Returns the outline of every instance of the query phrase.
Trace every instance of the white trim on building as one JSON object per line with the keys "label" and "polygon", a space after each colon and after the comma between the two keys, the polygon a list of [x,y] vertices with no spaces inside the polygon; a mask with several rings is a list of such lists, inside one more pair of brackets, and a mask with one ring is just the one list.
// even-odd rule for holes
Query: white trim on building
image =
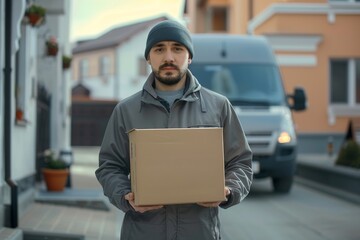
{"label": "white trim on building", "polygon": [[315,52],[323,38],[319,35],[289,35],[275,34],[273,35],[265,35],[266,38],[272,47],[274,51],[286,51],[307,52]]}
{"label": "white trim on building", "polygon": [[360,3],[348,2],[344,3],[275,3],[266,8],[263,12],[259,14],[249,22],[248,27],[248,34],[254,34],[255,29],[272,17],[273,15],[280,14],[328,14],[328,21],[332,24],[335,20],[335,16],[338,14],[360,14]]}
{"label": "white trim on building", "polygon": [[[317,57],[315,53],[317,49],[323,38],[319,35],[297,35],[275,34],[270,34],[265,36],[274,51],[293,52],[299,52],[295,54],[294,53],[284,54],[275,54],[277,61],[280,66],[285,66],[304,67],[302,66],[311,67],[316,66],[317,62]],[[314,54],[307,54],[312,52]],[[301,54],[305,52],[306,54]]]}
{"label": "white trim on building", "polygon": [[293,54],[275,54],[276,59],[278,64],[281,66],[301,67],[313,67],[317,65],[317,59],[316,55]]}

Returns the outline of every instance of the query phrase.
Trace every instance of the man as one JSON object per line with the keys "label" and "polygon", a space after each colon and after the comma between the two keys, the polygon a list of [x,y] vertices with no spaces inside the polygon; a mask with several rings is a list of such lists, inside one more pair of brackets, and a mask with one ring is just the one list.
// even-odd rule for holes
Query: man
{"label": "man", "polygon": [[[104,190],[105,194],[115,206],[125,212],[120,239],[135,240],[201,240],[220,239],[220,224],[218,214],[218,207],[227,208],[239,203],[248,194],[252,180],[252,171],[251,166],[252,154],[239,121],[232,107],[227,99],[221,95],[202,88],[196,79],[188,69],[194,54],[191,37],[187,29],[177,22],[168,20],[159,23],[152,28],[148,35],[145,52],[145,58],[152,68],[152,72],[145,83],[141,91],[120,102],[115,108],[113,113],[109,120],[99,155],[99,167],[96,171],[96,175]],[[222,127],[224,139],[225,181],[226,186],[224,191],[228,201],[222,202],[213,202],[159,206],[135,206],[134,201],[134,196],[131,190],[129,176],[130,171],[128,131],[135,128],[139,129],[156,128],[187,128],[190,127]],[[162,194],[166,194],[166,189],[161,189]]]}

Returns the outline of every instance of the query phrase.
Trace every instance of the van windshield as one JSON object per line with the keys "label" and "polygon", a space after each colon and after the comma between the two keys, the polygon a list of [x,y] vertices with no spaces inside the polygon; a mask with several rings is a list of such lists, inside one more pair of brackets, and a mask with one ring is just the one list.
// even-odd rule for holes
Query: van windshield
{"label": "van windshield", "polygon": [[279,71],[275,66],[264,64],[245,64],[233,63],[211,64],[201,64],[193,62],[189,67],[190,70],[198,80],[202,86],[226,96],[231,101],[233,105],[254,106],[260,106],[283,105],[285,97]]}

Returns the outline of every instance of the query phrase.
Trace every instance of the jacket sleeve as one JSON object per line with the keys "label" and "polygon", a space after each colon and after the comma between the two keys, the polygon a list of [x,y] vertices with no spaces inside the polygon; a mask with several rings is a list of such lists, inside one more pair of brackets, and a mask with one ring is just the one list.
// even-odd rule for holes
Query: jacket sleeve
{"label": "jacket sleeve", "polygon": [[124,197],[127,193],[131,192],[131,186],[129,178],[130,169],[129,154],[128,145],[129,147],[128,136],[125,130],[123,123],[120,106],[118,105],[114,110],[108,122],[105,132],[99,154],[99,166],[95,173],[96,176],[103,189],[105,197],[106,195],[112,204],[123,211],[126,212],[132,209],[132,207]]}
{"label": "jacket sleeve", "polygon": [[252,152],[249,146],[240,122],[233,108],[228,100],[224,104],[222,115],[223,117],[222,122],[223,126],[224,146],[225,170],[225,185],[231,189],[231,194],[227,201],[220,205],[223,208],[228,208],[241,202],[246,197],[249,192],[253,177],[252,166]]}

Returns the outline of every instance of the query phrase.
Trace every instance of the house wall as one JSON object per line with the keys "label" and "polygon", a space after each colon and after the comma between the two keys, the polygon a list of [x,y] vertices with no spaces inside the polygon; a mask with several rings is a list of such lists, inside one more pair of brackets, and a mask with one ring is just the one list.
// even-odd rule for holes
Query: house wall
{"label": "house wall", "polygon": [[[0,137],[0,191],[0,227],[11,224],[9,215],[5,216],[4,203],[11,203],[10,188],[5,182],[4,155],[5,150],[10,150],[10,162],[11,168],[10,177],[17,185],[19,219],[26,208],[33,200],[35,189],[36,160],[37,152],[36,140],[37,120],[37,84],[41,83],[52,93],[57,93],[56,98],[52,99],[52,104],[57,111],[53,111],[52,121],[59,119],[59,125],[52,125],[56,131],[53,135],[62,137],[61,141],[56,143],[55,149],[59,149],[66,144],[64,122],[66,114],[64,110],[68,106],[65,97],[69,96],[60,81],[67,81],[66,75],[61,73],[61,54],[66,52],[68,42],[65,37],[69,33],[68,21],[69,7],[68,0],[49,1],[36,0],[34,1],[47,9],[47,20],[45,24],[39,27],[33,27],[22,21],[27,3],[25,0],[9,1],[0,0],[0,53],[0,68],[4,69],[5,59],[5,45],[5,2],[12,2],[12,22],[6,22],[12,28],[11,45],[11,80],[11,113],[5,117],[10,117],[10,124],[11,138],[10,149],[4,149],[4,122],[5,112],[4,105],[5,101],[4,90],[4,74],[0,74]],[[44,55],[45,38],[54,33],[58,36],[60,45],[60,52],[56,58],[49,58]],[[16,110],[20,106],[24,114],[22,119],[16,119]],[[67,15],[66,19],[53,15]],[[61,34],[56,34],[63,31],[68,32]],[[20,54],[17,60],[15,54]],[[55,7],[66,6],[61,9]]]}
{"label": "house wall", "polygon": [[[316,66],[281,66],[281,70],[283,74],[286,90],[289,92],[297,85],[303,86],[307,92],[309,106],[306,112],[294,113],[295,120],[297,123],[299,131],[304,133],[315,132],[333,132],[342,133],[346,131],[348,126],[348,116],[336,116],[334,123],[331,119],[328,109],[330,105],[329,100],[330,87],[329,62],[331,58],[360,58],[360,48],[358,44],[360,41],[360,31],[357,30],[360,19],[360,15],[336,15],[334,22],[329,22],[327,14],[305,15],[298,15],[280,14],[274,16],[268,21],[256,29],[256,34],[282,33],[307,35],[316,34],[321,36],[322,40],[315,52],[304,54],[316,56]],[[275,51],[276,55],[285,54],[299,55],[304,53],[292,51]]]}
{"label": "house wall", "polygon": [[302,4],[307,3],[316,3],[314,4],[321,3],[326,3],[329,1],[327,0],[252,0],[253,2],[253,6],[254,16],[261,14],[264,11],[272,4],[283,3],[298,3]]}
{"label": "house wall", "polygon": [[[90,90],[91,97],[95,99],[119,99],[119,95],[118,90],[116,87],[115,64],[116,56],[115,58],[116,47],[112,47],[114,48],[109,48],[90,51],[82,53],[78,53],[74,54],[72,65],[72,86],[74,86],[81,82],[84,86]],[[99,62],[101,57],[108,56],[109,58],[109,74],[106,76],[100,76],[100,66]],[[80,79],[80,62],[85,58],[89,63],[89,69],[88,76],[83,79]]]}
{"label": "house wall", "polygon": [[[120,95],[120,99],[123,99],[129,96],[142,89],[144,83],[148,76],[148,74],[141,76],[139,73],[139,61],[145,61],[144,55],[146,40],[147,35],[149,30],[145,30],[147,31],[142,31],[132,37],[131,40],[122,43],[117,50],[117,67],[119,70],[117,74],[120,83],[119,87]],[[148,73],[150,73],[150,66],[148,66]]]}
{"label": "house wall", "polygon": [[37,77],[36,64],[33,63],[37,56],[37,45],[35,39],[37,39],[37,31],[29,26],[22,26],[22,34],[21,38],[25,40],[20,42],[21,51],[25,51],[24,54],[23,64],[19,63],[18,68],[13,68],[12,89],[16,89],[15,82],[15,72],[19,70],[19,77],[25,79],[24,89],[18,91],[25,91],[25,110],[24,112],[25,122],[19,122],[15,121],[16,98],[13,94],[12,104],[13,114],[11,114],[13,126],[11,135],[12,135],[11,151],[12,157],[12,167],[11,175],[14,180],[20,180],[35,173],[36,126],[36,97],[33,91],[33,82]]}
{"label": "house wall", "polygon": [[[214,7],[228,7],[228,29],[230,34],[236,34],[246,32],[248,17],[249,19],[249,10],[248,12],[249,5],[248,1],[230,0],[225,1],[223,0],[214,0],[204,1],[201,5],[201,1],[193,0],[187,2],[188,8],[187,25],[190,31],[194,33],[202,33],[206,32],[208,21],[209,8]],[[241,14],[237,13],[241,12]]]}
{"label": "house wall", "polygon": [[[64,54],[68,54],[66,45],[69,44],[68,34],[64,34],[63,31],[68,31],[69,27],[67,19],[69,12],[69,2],[64,0],[64,4],[60,9],[66,13],[50,12],[46,18],[46,24],[43,28],[47,29],[46,34],[40,31],[37,32],[38,46],[38,61],[37,65],[38,77],[38,82],[46,87],[47,91],[51,94],[51,102],[50,117],[51,121],[50,126],[50,147],[57,155],[61,150],[70,148],[70,117],[69,110],[71,102],[69,97],[70,83],[69,74],[62,67],[62,57]],[[44,46],[45,46],[45,41],[52,36],[56,37],[59,44],[59,50],[56,56],[47,56]],[[44,6],[51,8],[53,2],[49,2],[49,5]]]}
{"label": "house wall", "polygon": [[116,48],[117,47],[111,48],[102,49],[86,52],[80,53],[76,53],[73,58],[72,63],[72,78],[76,83],[80,81],[80,72],[79,72],[81,60],[86,59],[89,61],[89,73],[88,78],[95,78],[99,77],[100,67],[99,63],[99,59],[103,56],[108,56],[110,59],[110,66],[109,70],[110,75],[114,75],[115,71],[115,55],[114,51]]}
{"label": "house wall", "polygon": [[[359,58],[359,33],[358,28],[360,8],[358,3],[346,2],[331,4],[326,1],[284,1],[295,5],[279,4],[271,5],[271,1],[256,1],[255,10],[257,14],[255,21],[249,22],[249,29],[255,34],[264,34],[268,37],[272,34],[283,35],[291,35],[301,37],[317,36],[322,38],[313,50],[303,51],[292,49],[275,50],[276,55],[279,61],[285,85],[287,91],[291,91],[297,85],[304,87],[307,92],[308,100],[308,109],[303,112],[294,112],[294,118],[297,128],[299,139],[299,152],[323,153],[327,151],[327,144],[333,143],[335,153],[339,150],[344,140],[345,134],[348,128],[349,119],[360,115],[359,106],[345,107],[345,113],[338,114],[330,102],[330,59],[335,57],[350,58]],[[296,64],[287,64],[283,57],[291,57]],[[303,45],[300,40],[297,45]],[[316,3],[314,5],[305,3]]]}
{"label": "house wall", "polygon": [[[74,54],[73,68],[73,72],[72,76],[73,80],[73,86],[81,82],[84,86],[90,90],[90,97],[95,100],[114,100],[118,101],[127,97],[140,90],[141,89],[151,70],[150,66],[147,66],[147,71],[145,75],[141,75],[140,66],[141,61],[146,61],[144,57],[144,52],[147,34],[150,29],[148,29],[137,33],[127,40],[120,43],[117,47],[101,49]],[[110,65],[111,70],[109,75],[105,78],[99,75],[99,61],[100,57],[105,55],[110,56]],[[79,79],[80,63],[82,59],[87,59],[89,63],[89,75],[81,80]]]}

